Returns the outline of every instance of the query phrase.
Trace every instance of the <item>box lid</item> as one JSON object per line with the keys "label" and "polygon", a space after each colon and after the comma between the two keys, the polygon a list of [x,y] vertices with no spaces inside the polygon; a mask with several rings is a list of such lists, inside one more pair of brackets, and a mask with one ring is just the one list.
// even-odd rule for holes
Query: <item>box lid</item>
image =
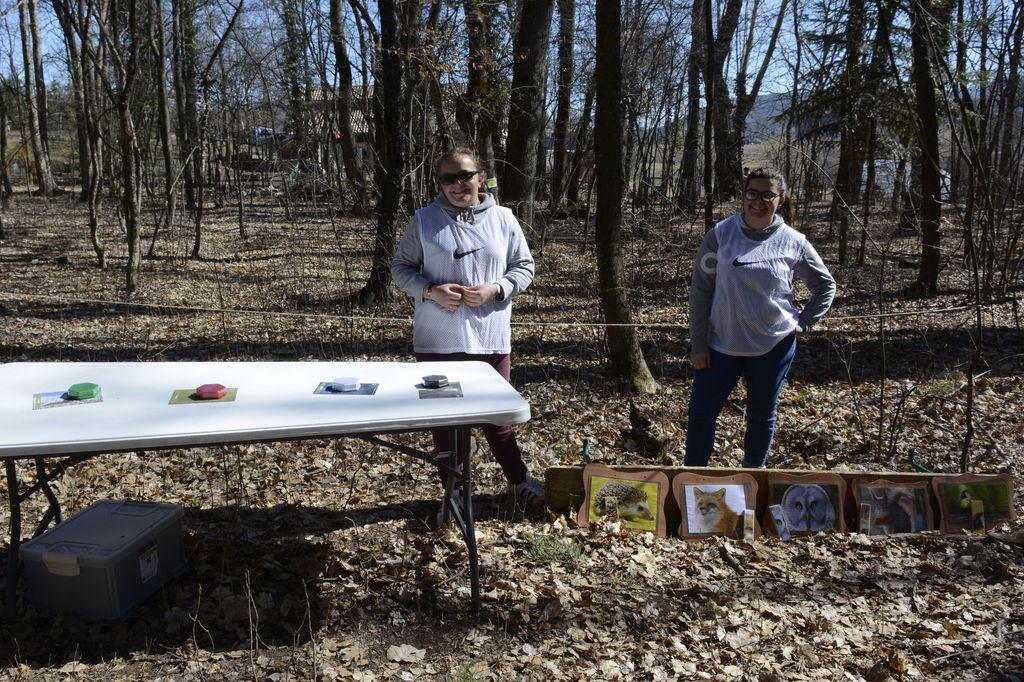
{"label": "box lid", "polygon": [[100,500],[41,535],[23,544],[20,549],[23,558],[42,561],[51,566],[69,562],[76,565],[104,567],[117,562],[133,545],[146,538],[154,537],[168,525],[183,516],[183,508],[176,504],[126,501]]}

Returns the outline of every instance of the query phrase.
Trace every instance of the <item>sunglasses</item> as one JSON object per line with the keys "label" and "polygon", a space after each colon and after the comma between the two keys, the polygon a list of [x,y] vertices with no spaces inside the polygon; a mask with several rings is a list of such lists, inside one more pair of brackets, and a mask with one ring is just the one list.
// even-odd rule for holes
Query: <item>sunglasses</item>
{"label": "sunglasses", "polygon": [[770,191],[761,192],[753,189],[749,189],[744,192],[745,199],[749,201],[755,201],[759,199],[769,203],[780,196],[780,195]]}
{"label": "sunglasses", "polygon": [[448,186],[469,181],[470,180],[477,175],[483,172],[482,170],[468,171],[470,170],[465,170],[454,173],[446,173],[439,175],[439,181],[441,185]]}

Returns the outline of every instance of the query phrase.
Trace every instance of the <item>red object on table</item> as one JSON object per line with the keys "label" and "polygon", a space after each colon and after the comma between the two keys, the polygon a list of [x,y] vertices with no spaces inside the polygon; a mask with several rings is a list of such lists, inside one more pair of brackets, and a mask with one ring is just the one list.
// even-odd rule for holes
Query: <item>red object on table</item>
{"label": "red object on table", "polygon": [[200,399],[206,400],[219,399],[225,397],[229,390],[224,386],[218,383],[212,383],[210,384],[204,384],[198,387],[195,392]]}

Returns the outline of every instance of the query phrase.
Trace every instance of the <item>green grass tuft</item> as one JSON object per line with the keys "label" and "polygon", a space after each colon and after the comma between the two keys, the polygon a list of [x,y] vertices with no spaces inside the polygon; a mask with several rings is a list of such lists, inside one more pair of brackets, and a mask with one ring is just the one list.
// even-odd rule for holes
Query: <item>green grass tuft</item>
{"label": "green grass tuft", "polygon": [[532,534],[527,536],[529,544],[528,557],[531,561],[542,563],[575,563],[583,557],[584,551],[572,538],[564,538],[538,534]]}

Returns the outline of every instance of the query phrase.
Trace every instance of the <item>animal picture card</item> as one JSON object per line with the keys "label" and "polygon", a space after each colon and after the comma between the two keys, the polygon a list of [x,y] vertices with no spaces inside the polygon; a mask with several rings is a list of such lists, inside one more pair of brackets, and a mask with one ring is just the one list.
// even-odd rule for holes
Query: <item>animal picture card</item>
{"label": "animal picture card", "polygon": [[619,471],[597,464],[589,464],[584,468],[583,476],[586,495],[577,517],[580,527],[587,528],[599,521],[619,522],[624,529],[654,532],[657,537],[666,537],[665,501],[668,495],[669,483],[668,477],[663,472],[649,471],[629,472]]}
{"label": "animal picture card", "polygon": [[[791,536],[807,535],[819,532],[846,532],[847,528],[843,512],[846,492],[846,482],[836,474],[820,473],[801,475],[793,475],[769,472],[767,481],[769,507],[780,506],[781,520]],[[778,523],[773,520],[771,532],[778,537],[782,537]]]}
{"label": "animal picture card", "polygon": [[1009,475],[991,475],[985,476],[968,474],[950,477],[936,477],[931,481],[941,512],[941,529],[943,533],[959,533],[965,531],[972,533],[983,533],[987,530],[1006,523],[1014,523],[1015,517],[1013,477]]}
{"label": "animal picture card", "polygon": [[[697,539],[717,535],[744,539],[744,512],[756,509],[757,483],[752,476],[745,474],[718,477],[684,473],[679,473],[672,480],[672,490],[681,512],[682,517],[678,533],[682,539]],[[754,518],[753,538],[759,537],[761,529]]]}
{"label": "animal picture card", "polygon": [[883,479],[873,480],[857,479],[852,485],[853,493],[859,516],[859,532],[869,535],[882,535],[916,533],[928,531],[934,529],[932,509],[929,497],[929,486],[927,482],[903,482],[897,483]]}
{"label": "animal picture card", "polygon": [[788,541],[792,539],[781,505],[770,505],[766,514],[764,526],[775,536],[784,541]]}

